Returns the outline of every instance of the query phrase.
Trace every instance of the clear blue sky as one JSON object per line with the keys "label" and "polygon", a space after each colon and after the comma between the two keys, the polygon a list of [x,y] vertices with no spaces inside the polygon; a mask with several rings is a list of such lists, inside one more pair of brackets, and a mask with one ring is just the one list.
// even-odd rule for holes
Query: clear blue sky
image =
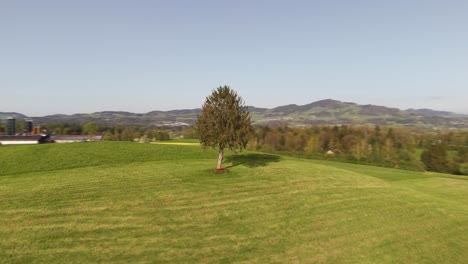
{"label": "clear blue sky", "polygon": [[44,0],[38,1],[6,0],[0,2],[0,112],[15,111],[34,116],[59,113],[86,113],[108,110],[142,112],[200,107],[212,90],[221,85],[229,85],[243,97],[247,104],[259,107],[273,107],[292,103],[301,104],[328,98],[365,104],[374,104],[402,108],[428,108],[468,113],[468,0],[434,0],[302,1],[155,1]]}

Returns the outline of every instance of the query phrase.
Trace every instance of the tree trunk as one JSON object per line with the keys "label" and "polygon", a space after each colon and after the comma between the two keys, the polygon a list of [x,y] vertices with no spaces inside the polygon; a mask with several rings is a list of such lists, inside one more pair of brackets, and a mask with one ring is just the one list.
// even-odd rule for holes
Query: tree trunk
{"label": "tree trunk", "polygon": [[224,150],[225,149],[221,148],[220,147],[218,157],[217,168],[215,169],[221,169],[224,154]]}

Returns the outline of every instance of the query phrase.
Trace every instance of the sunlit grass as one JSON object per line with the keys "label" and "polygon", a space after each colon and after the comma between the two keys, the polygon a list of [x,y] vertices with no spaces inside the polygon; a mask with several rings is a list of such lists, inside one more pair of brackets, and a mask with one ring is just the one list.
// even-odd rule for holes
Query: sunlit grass
{"label": "sunlit grass", "polygon": [[0,175],[34,172],[38,172],[85,167],[94,166],[113,166],[139,162],[165,160],[198,159],[216,157],[215,151],[192,147],[185,148],[175,144],[160,146],[149,144],[139,144],[131,142],[88,142],[86,143],[58,144],[3,146],[0,147]]}
{"label": "sunlit grass", "polygon": [[[225,165],[230,168],[228,173],[218,174],[213,171],[217,153],[192,146],[102,142],[94,144],[78,144],[0,148],[0,155],[7,170],[0,177],[0,263],[161,263],[228,262],[281,263],[466,263],[468,259],[468,207],[466,201],[468,190],[468,178],[432,173],[425,173],[323,161],[302,160],[258,153],[245,153],[240,156],[228,156]],[[49,171],[41,171],[41,167],[32,166],[29,161],[50,163]],[[34,151],[36,159],[28,156]]]}
{"label": "sunlit grass", "polygon": [[168,141],[160,141],[158,142],[151,142],[151,144],[166,145],[171,145],[188,146],[200,146],[200,143],[190,142],[186,142]]}

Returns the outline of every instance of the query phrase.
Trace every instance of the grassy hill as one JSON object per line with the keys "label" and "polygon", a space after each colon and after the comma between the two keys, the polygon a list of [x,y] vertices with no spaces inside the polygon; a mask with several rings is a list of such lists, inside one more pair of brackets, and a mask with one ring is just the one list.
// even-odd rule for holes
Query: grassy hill
{"label": "grassy hill", "polygon": [[230,173],[215,174],[216,151],[203,152],[198,146],[157,144],[151,145],[116,142],[101,142],[28,146],[0,146],[0,263],[101,263],[155,262],[159,263],[226,262],[282,263],[295,262],[422,263],[466,263],[468,259],[468,178],[432,173],[424,173],[322,161],[302,160],[258,153],[248,153],[227,157],[226,166],[230,167]]}

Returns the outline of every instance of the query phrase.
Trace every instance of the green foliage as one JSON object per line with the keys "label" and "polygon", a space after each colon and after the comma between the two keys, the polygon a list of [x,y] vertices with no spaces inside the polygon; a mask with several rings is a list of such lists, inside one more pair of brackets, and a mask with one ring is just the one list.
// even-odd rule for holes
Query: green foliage
{"label": "green foliage", "polygon": [[423,170],[422,166],[414,152],[416,144],[408,132],[402,129],[387,129],[385,132],[381,127],[353,126],[318,126],[301,128],[283,127],[258,127],[252,139],[251,149],[275,153],[276,152],[286,155],[320,159],[329,159],[357,163],[409,169],[416,170]]}
{"label": "green foliage", "polygon": [[456,162],[461,163],[468,163],[468,146],[463,146],[465,147],[460,147],[457,152],[456,159],[455,157]]}
{"label": "green foliage", "polygon": [[460,164],[459,170],[461,174],[466,175],[468,175],[468,162],[466,163]]}
{"label": "green foliage", "polygon": [[198,147],[175,145],[138,144],[126,142],[101,142],[95,143],[56,144],[31,146],[2,146],[0,153],[1,169],[7,168],[11,172],[0,176],[0,263],[292,263],[465,263],[468,258],[467,205],[468,180],[464,177],[441,174],[416,172],[325,161],[302,160],[250,152],[226,159],[231,165],[229,173],[217,175],[207,168],[217,152],[211,151],[204,152]]}
{"label": "green foliage", "polygon": [[427,170],[438,172],[449,172],[449,161],[447,155],[447,151],[444,145],[442,144],[433,144],[426,150],[422,152],[421,156],[421,160],[425,165]]}
{"label": "green foliage", "polygon": [[246,148],[249,139],[253,131],[251,124],[250,115],[241,97],[227,86],[223,86],[213,91],[211,95],[207,97],[202,109],[202,113],[198,118],[195,127],[201,143],[204,148],[215,148],[219,150],[217,166],[216,169],[222,169],[222,164],[225,147],[235,151],[237,150],[241,151]]}
{"label": "green foliage", "polygon": [[154,141],[155,140],[161,141],[165,141],[170,140],[170,135],[167,131],[159,130],[154,130],[152,131],[146,132],[149,138]]}
{"label": "green foliage", "polygon": [[235,91],[231,90],[228,86],[223,86],[213,91],[211,95],[207,97],[202,109],[202,113],[198,118],[195,126],[199,135],[200,141],[204,147],[210,147],[220,149],[228,148],[234,150],[238,149],[241,150],[245,148],[252,132],[252,129],[249,112],[242,99]]}
{"label": "green foliage", "polygon": [[50,133],[62,135],[81,135],[83,132],[83,128],[82,126],[77,124],[63,123],[46,123],[41,126],[41,128],[46,130],[50,132]]}
{"label": "green foliage", "polygon": [[183,138],[188,139],[199,139],[199,136],[197,130],[193,128],[189,129],[188,129],[184,131],[183,130],[182,136]]}
{"label": "green foliage", "polygon": [[140,127],[118,126],[107,126],[103,135],[103,140],[108,141],[142,141],[146,142],[170,140],[170,135],[171,131],[160,129],[155,129]]}
{"label": "green foliage", "polygon": [[[341,125],[343,126],[319,126],[295,128],[291,127],[257,127],[248,148],[254,150],[275,153],[297,157],[302,157],[318,159],[324,159],[405,169],[421,171],[426,170],[459,174],[466,174],[461,168],[461,164],[468,163],[468,131],[437,131],[437,132],[394,127],[387,128],[383,127],[355,126]],[[437,144],[442,145],[445,151],[438,152],[432,148]],[[425,155],[420,155],[426,149]]]}
{"label": "green foliage", "polygon": [[95,135],[99,128],[98,127],[97,123],[93,122],[87,122],[83,127],[83,132],[91,138],[94,134]]}

